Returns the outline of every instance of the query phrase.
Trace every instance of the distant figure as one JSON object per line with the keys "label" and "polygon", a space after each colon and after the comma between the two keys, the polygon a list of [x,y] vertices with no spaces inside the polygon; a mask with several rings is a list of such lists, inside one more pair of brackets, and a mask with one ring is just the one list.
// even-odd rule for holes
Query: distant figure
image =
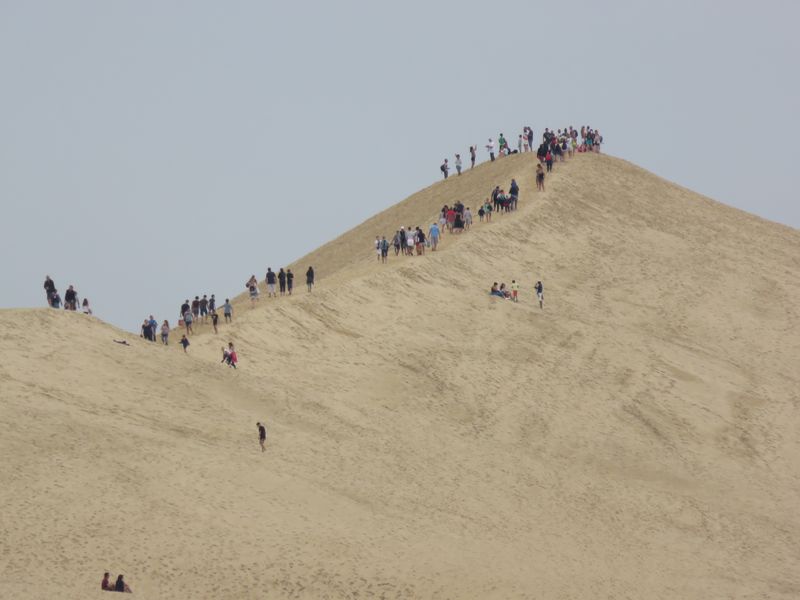
{"label": "distant figure", "polygon": [[82,304],[82,309],[84,314],[91,315],[93,314],[89,304],[89,300],[85,297]]}
{"label": "distant figure", "polygon": [[211,320],[213,329],[215,334],[219,333],[218,332],[218,315],[216,311],[217,310],[215,310],[211,312]]}
{"label": "distant figure", "polygon": [[166,320],[164,320],[161,326],[161,333],[160,331],[161,340],[164,345],[168,345],[168,341],[170,330],[169,322]]}
{"label": "distant figure", "polygon": [[208,313],[208,300],[207,295],[204,294],[202,298],[199,303],[200,316],[204,324],[207,321]]}
{"label": "distant figure", "polygon": [[193,316],[195,321],[199,319],[200,311],[200,301],[199,296],[196,296],[194,300],[191,303],[191,312]]}
{"label": "distant figure", "polygon": [[432,251],[436,251],[438,246],[440,235],[440,231],[438,226],[436,222],[434,222],[429,229],[428,235],[430,240],[431,246]]}
{"label": "distant figure", "polygon": [[279,286],[280,296],[284,296],[286,291],[286,273],[282,267],[277,275]]}
{"label": "distant figure", "polygon": [[193,334],[193,326],[192,328],[193,320],[193,315],[191,311],[187,310],[184,314],[183,318],[187,336],[188,335]]}
{"label": "distant figure", "polygon": [[539,301],[540,307],[540,309],[543,309],[543,286],[541,281],[537,281],[537,282],[535,286],[536,295]]}
{"label": "distant figure", "polygon": [[236,370],[236,366],[238,362],[238,356],[235,350],[233,343],[229,342],[228,349],[228,353],[229,365]]}
{"label": "distant figure", "polygon": [[384,264],[388,262],[389,243],[385,236],[383,236],[380,244],[381,260]]}
{"label": "distant figure", "polygon": [[231,322],[232,318],[233,308],[228,298],[226,298],[223,307],[223,311],[226,324],[227,323]]}
{"label": "distant figure", "polygon": [[230,365],[229,353],[227,348],[223,346],[221,349],[222,353],[222,358],[221,363],[224,363]]}
{"label": "distant figure", "polygon": [[257,422],[257,424],[259,435],[259,441],[261,448],[262,452],[265,452],[265,447],[266,437],[267,435],[265,426],[261,422]]}
{"label": "distant figure", "polygon": [[277,279],[276,274],[268,267],[265,279],[266,279],[268,293],[268,297],[276,297],[275,287],[276,279]]}
{"label": "distant figure", "polygon": [[493,209],[492,203],[491,203],[489,198],[487,198],[483,206],[484,211],[487,223],[490,223],[492,215]]}
{"label": "distant figure", "polygon": [[211,313],[216,310],[216,302],[215,295],[211,293],[211,297],[208,301],[208,309],[209,313]]}
{"label": "distant figure", "polygon": [[476,160],[476,146],[474,146],[476,145],[470,146],[470,154],[471,168],[474,168]]}
{"label": "distant figure", "polygon": [[523,148],[526,143],[523,139],[523,135],[521,134],[520,133],[518,140],[518,145],[517,143],[518,148],[518,152],[521,153],[523,152]]}
{"label": "distant figure", "polygon": [[294,275],[291,270],[291,269],[287,269],[286,278],[288,295],[292,296]]}
{"label": "distant figure", "polygon": [[519,284],[514,280],[513,279],[510,286],[511,292],[511,297],[512,301],[517,302],[518,302],[518,298]]}
{"label": "distant figure", "polygon": [[472,225],[473,219],[472,213],[470,209],[470,207],[466,207],[463,214],[464,218],[464,223],[465,229],[469,230],[470,226]]}
{"label": "distant figure", "polygon": [[48,305],[52,307],[52,299],[56,292],[55,282],[47,275],[43,286],[46,293],[46,297]]}
{"label": "distant figure", "polygon": [[503,151],[508,149],[507,142],[503,134],[504,133],[500,133],[498,141],[498,150],[500,151],[501,155]]}
{"label": "distant figure", "polygon": [[128,593],[132,593],[132,591],[128,585],[123,581],[123,576],[121,573],[117,578],[114,588],[114,591]]}
{"label": "distant figure", "polygon": [[105,571],[103,578],[101,582],[101,590],[108,591],[115,591],[114,587],[111,583],[109,579],[110,579],[110,573]]}
{"label": "distant figure", "polygon": [[517,207],[518,199],[520,189],[515,179],[512,178],[509,192],[511,201],[511,209],[516,211]]}
{"label": "distant figure", "polygon": [[183,335],[180,341],[185,353],[187,352],[187,348],[190,344],[189,340],[187,339],[186,335]]}
{"label": "distant figure", "polygon": [[536,175],[537,191],[545,191],[544,180],[545,175],[544,174],[544,170],[540,162],[536,168]]}
{"label": "distant figure", "polygon": [[377,261],[380,262],[381,260],[381,243],[380,236],[376,236],[375,238],[374,245],[374,249],[375,247]]}
{"label": "distant figure", "polygon": [[308,292],[312,292],[312,289],[314,285],[314,279],[315,275],[313,267],[310,265],[306,273],[306,280]]}
{"label": "distant figure", "polygon": [[553,161],[553,155],[552,150],[548,149],[545,156],[545,161],[547,169],[547,173],[552,171]]}
{"label": "distant figure", "polygon": [[481,204],[478,211],[479,221],[479,222],[483,222],[484,220],[485,213],[484,206],[485,205]]}
{"label": "distant figure", "polygon": [[490,295],[493,296],[502,297],[500,298],[505,298],[505,297],[502,292],[498,289],[498,283],[494,282],[490,290]]}
{"label": "distant figure", "polygon": [[440,169],[443,175],[443,178],[446,179],[448,178],[449,168],[448,160],[449,159],[445,158],[441,166],[440,164]]}
{"label": "distant figure", "polygon": [[65,294],[64,299],[64,307],[66,310],[75,311],[77,307],[77,302],[78,298],[77,293],[74,289],[72,285],[69,285],[68,289]]}
{"label": "distant figure", "polygon": [[246,284],[249,291],[249,296],[251,300],[251,307],[254,307],[259,298],[259,293],[257,280],[255,275],[251,275],[251,277]]}
{"label": "distant figure", "polygon": [[149,320],[145,319],[141,327],[141,331],[140,336],[149,341],[154,341],[154,333],[152,332],[152,328]]}
{"label": "distant figure", "polygon": [[490,158],[490,159],[493,163],[495,160],[495,145],[491,137],[489,140],[487,144],[486,143],[486,148],[489,154]]}
{"label": "distant figure", "polygon": [[460,175],[462,170],[462,161],[460,155],[461,154],[455,154],[455,166],[457,173],[457,175]]}

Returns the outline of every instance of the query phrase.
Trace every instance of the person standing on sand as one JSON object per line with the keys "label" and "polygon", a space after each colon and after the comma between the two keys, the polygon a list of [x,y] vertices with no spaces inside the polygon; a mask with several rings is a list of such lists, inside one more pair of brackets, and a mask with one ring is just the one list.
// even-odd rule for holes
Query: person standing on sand
{"label": "person standing on sand", "polygon": [[66,310],[75,311],[77,307],[77,302],[78,298],[77,293],[74,289],[73,285],[69,285],[64,297],[64,307]]}
{"label": "person standing on sand", "polygon": [[428,233],[431,245],[432,251],[436,251],[438,246],[440,234],[439,228],[436,222],[434,222],[429,229]]}
{"label": "person standing on sand", "polygon": [[381,262],[385,264],[388,260],[389,244],[385,236],[383,236],[381,240],[381,244],[380,248],[381,254]]}
{"label": "person standing on sand", "polygon": [[217,334],[218,332],[218,315],[216,311],[217,310],[215,310],[211,312],[211,320],[214,333]]}
{"label": "person standing on sand", "polygon": [[208,315],[208,299],[205,293],[202,298],[199,302],[199,309],[201,318],[203,323],[206,323]]}
{"label": "person standing on sand", "polygon": [[277,277],[278,277],[279,285],[280,296],[284,296],[286,291],[286,274],[283,268],[280,268]]}
{"label": "person standing on sand", "polygon": [[492,215],[493,209],[492,205],[489,198],[487,198],[483,206],[484,211],[487,223],[490,223]]}
{"label": "person standing on sand", "polygon": [[291,269],[287,269],[286,278],[288,295],[292,296],[294,275],[291,270]]}
{"label": "person standing on sand", "polygon": [[161,332],[160,334],[162,343],[165,345],[168,345],[168,340],[170,329],[169,323],[166,319],[161,326]]}
{"label": "person standing on sand", "polygon": [[381,243],[380,236],[376,236],[374,243],[374,249],[375,247],[377,261],[380,262],[381,260]]}
{"label": "person standing on sand", "polygon": [[487,145],[486,143],[486,148],[488,152],[490,157],[490,161],[493,162],[495,161],[495,152],[494,154],[495,145],[492,139],[493,138],[489,138]]}
{"label": "person standing on sand", "polygon": [[251,302],[251,307],[255,307],[255,305],[259,298],[258,283],[255,275],[253,274],[246,284],[249,291],[249,295]]}
{"label": "person standing on sand", "polygon": [[52,298],[56,292],[56,288],[53,280],[47,275],[43,286],[45,290],[48,306],[52,306]]}
{"label": "person standing on sand", "polygon": [[545,175],[544,170],[540,162],[536,168],[536,175],[537,191],[545,191],[544,180]]}
{"label": "person standing on sand", "polygon": [[511,199],[511,209],[516,211],[518,201],[519,191],[519,187],[515,179],[512,179],[509,192]]}
{"label": "person standing on sand", "polygon": [[200,303],[199,296],[196,296],[194,300],[192,301],[191,306],[191,311],[195,321],[199,319]]}
{"label": "person standing on sand", "polygon": [[540,305],[540,309],[543,309],[543,286],[541,281],[537,281],[535,285],[535,287],[536,295]]}
{"label": "person standing on sand", "polygon": [[226,323],[231,323],[232,319],[233,308],[228,298],[226,298],[223,307],[224,318]]}
{"label": "person standing on sand", "polygon": [[265,426],[261,422],[257,422],[258,431],[259,435],[259,443],[261,447],[262,452],[265,452],[265,444],[267,435]]}
{"label": "person standing on sand", "polygon": [[88,315],[92,315],[92,311],[89,304],[89,300],[86,298],[84,298],[82,303],[83,313]]}
{"label": "person standing on sand", "polygon": [[446,179],[448,178],[449,168],[448,160],[449,159],[445,158],[441,166],[440,164],[440,169],[443,175],[443,178]]}
{"label": "person standing on sand", "polygon": [[187,352],[187,348],[190,344],[189,340],[187,339],[186,335],[182,335],[180,342],[183,348],[185,353]]}
{"label": "person standing on sand", "polygon": [[461,154],[455,154],[455,167],[458,175],[460,176],[462,169],[462,161],[460,155]]}
{"label": "person standing on sand", "polygon": [[476,145],[472,145],[471,147],[470,145],[470,153],[471,169],[474,168],[476,160]]}
{"label": "person standing on sand", "polygon": [[193,320],[193,316],[191,312],[187,310],[184,314],[184,323],[186,330],[186,335],[193,334],[193,326],[192,328]]}
{"label": "person standing on sand", "polygon": [[266,279],[268,293],[268,297],[276,297],[275,286],[276,281],[276,277],[275,273],[270,270],[272,269],[268,267],[265,279]]}
{"label": "person standing on sand", "polygon": [[216,309],[216,302],[215,295],[211,293],[211,297],[208,301],[208,309],[209,313],[213,313]]}
{"label": "person standing on sand", "polygon": [[518,302],[518,300],[519,284],[514,280],[513,279],[510,286],[511,292],[511,297],[512,301],[517,302]]}
{"label": "person standing on sand", "polygon": [[465,230],[469,230],[473,222],[473,217],[471,212],[470,207],[466,207],[464,211],[464,220]]}
{"label": "person standing on sand", "polygon": [[313,267],[310,265],[306,273],[306,280],[308,292],[311,293],[314,285],[314,279],[315,275]]}

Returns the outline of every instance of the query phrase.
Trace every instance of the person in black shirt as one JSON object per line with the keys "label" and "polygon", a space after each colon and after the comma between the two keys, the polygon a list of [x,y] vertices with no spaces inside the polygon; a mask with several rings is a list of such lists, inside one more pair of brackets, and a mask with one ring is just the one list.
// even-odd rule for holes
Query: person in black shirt
{"label": "person in black shirt", "polygon": [[209,313],[213,313],[216,309],[216,301],[215,296],[213,293],[208,301],[208,309]]}
{"label": "person in black shirt", "polygon": [[293,285],[294,274],[292,273],[291,269],[287,269],[286,277],[288,293],[290,295],[292,295]]}
{"label": "person in black shirt", "polygon": [[218,315],[216,311],[215,310],[211,312],[211,318],[213,329],[215,334],[218,333]]}
{"label": "person in black shirt", "polygon": [[281,296],[285,295],[286,287],[286,274],[283,268],[279,269],[278,277],[280,293]]}
{"label": "person in black shirt", "polygon": [[306,279],[308,291],[311,292],[314,285],[314,280],[315,274],[313,268],[310,265],[306,273]]}
{"label": "person in black shirt", "polygon": [[64,297],[65,305],[65,309],[73,311],[76,310],[77,304],[77,293],[74,289],[72,285],[70,285],[67,290]]}
{"label": "person in black shirt", "polygon": [[52,307],[52,299],[56,292],[54,281],[47,275],[43,286],[46,292],[46,296],[48,305]]}
{"label": "person in black shirt", "polygon": [[262,451],[265,452],[266,430],[264,425],[259,421],[257,424],[259,435],[259,441]]}
{"label": "person in black shirt", "polygon": [[117,578],[114,589],[117,592],[132,593],[132,591],[128,585],[123,581],[123,576],[121,573]]}
{"label": "person in black shirt", "polygon": [[204,295],[202,299],[199,302],[199,307],[200,315],[204,323],[207,320],[208,310],[208,302],[207,295]]}
{"label": "person in black shirt", "polygon": [[474,146],[470,146],[470,154],[471,168],[474,168],[476,159],[476,146],[472,145]]}
{"label": "person in black shirt", "polygon": [[199,311],[200,303],[199,296],[196,296],[194,300],[191,303],[191,312],[193,316],[195,321],[197,321],[199,316]]}
{"label": "person in black shirt", "polygon": [[535,289],[537,297],[539,301],[540,307],[540,309],[543,309],[543,286],[541,281],[537,281],[535,285]]}
{"label": "person in black shirt", "polygon": [[275,290],[276,277],[275,273],[271,271],[271,268],[267,268],[266,279],[268,293],[268,297],[273,297],[276,295]]}

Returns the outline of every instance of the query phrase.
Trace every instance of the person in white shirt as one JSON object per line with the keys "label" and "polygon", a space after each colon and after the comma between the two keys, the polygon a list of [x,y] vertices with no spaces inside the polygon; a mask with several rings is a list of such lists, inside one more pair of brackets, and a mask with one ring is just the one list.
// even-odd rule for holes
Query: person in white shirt
{"label": "person in white shirt", "polygon": [[379,236],[376,236],[374,244],[375,246],[377,258],[378,261],[381,261],[381,241]]}
{"label": "person in white shirt", "polygon": [[465,228],[467,231],[470,227],[472,223],[473,219],[472,214],[469,207],[466,207],[464,211],[464,218]]}
{"label": "person in white shirt", "polygon": [[486,148],[490,156],[490,160],[493,161],[495,160],[495,156],[494,152],[495,144],[491,138],[489,138],[489,142],[486,144]]}
{"label": "person in white shirt", "polygon": [[461,154],[455,154],[455,167],[457,171],[458,176],[459,175],[461,174],[462,166],[462,161],[460,155]]}

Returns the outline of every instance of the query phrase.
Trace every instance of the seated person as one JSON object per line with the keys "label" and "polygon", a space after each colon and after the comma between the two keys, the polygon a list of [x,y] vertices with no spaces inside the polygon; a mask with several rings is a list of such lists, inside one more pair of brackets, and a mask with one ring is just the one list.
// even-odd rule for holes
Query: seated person
{"label": "seated person", "polygon": [[501,296],[507,299],[509,299],[511,296],[510,292],[506,289],[506,284],[501,282],[499,290]]}
{"label": "seated person", "polygon": [[505,296],[498,290],[498,286],[497,282],[494,282],[492,286],[490,291],[490,295],[499,297],[504,298]]}
{"label": "seated person", "polygon": [[109,580],[110,576],[110,572],[105,572],[101,584],[101,590],[108,591],[115,591],[113,584]]}
{"label": "seated person", "polygon": [[118,592],[131,593],[133,592],[128,585],[123,580],[123,576],[121,573],[117,578],[114,588],[114,591]]}

